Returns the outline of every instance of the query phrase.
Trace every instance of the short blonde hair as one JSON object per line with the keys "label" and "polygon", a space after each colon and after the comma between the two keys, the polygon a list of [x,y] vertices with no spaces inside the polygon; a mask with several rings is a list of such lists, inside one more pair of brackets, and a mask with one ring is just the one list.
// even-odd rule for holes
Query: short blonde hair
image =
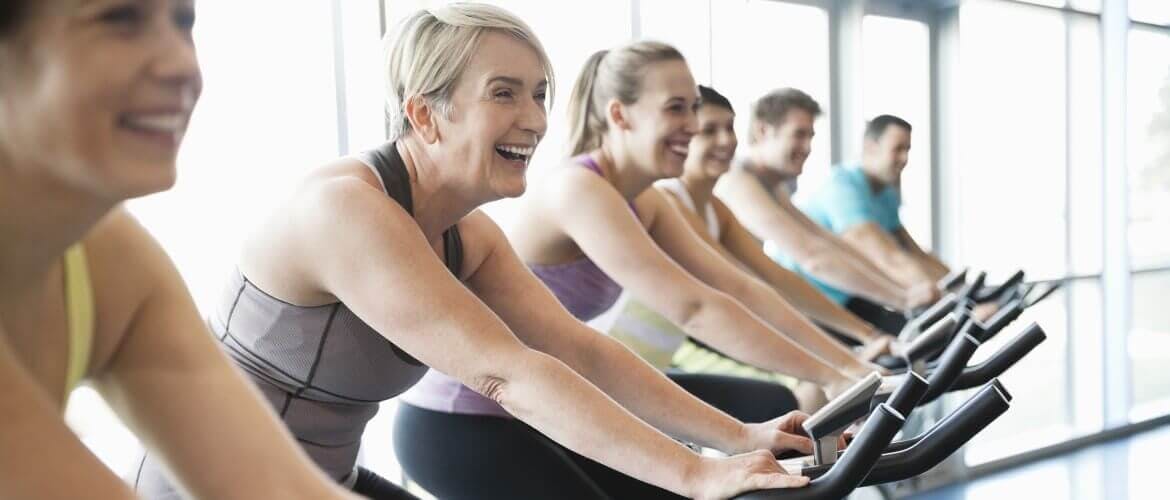
{"label": "short blonde hair", "polygon": [[456,83],[473,55],[484,32],[494,31],[506,33],[527,44],[536,52],[548,83],[548,92],[550,107],[554,89],[554,77],[552,65],[542,45],[528,25],[513,14],[499,7],[476,3],[455,3],[444,7],[420,10],[408,17],[386,38],[387,110],[389,121],[389,140],[396,140],[405,136],[411,127],[405,115],[405,102],[420,95],[444,117],[450,116],[450,99]]}

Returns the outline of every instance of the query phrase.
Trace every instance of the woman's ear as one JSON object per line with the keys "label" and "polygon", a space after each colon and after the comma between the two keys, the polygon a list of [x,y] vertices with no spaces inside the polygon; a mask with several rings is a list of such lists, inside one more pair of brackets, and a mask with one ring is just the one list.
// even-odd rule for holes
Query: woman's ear
{"label": "woman's ear", "polygon": [[626,113],[628,110],[626,106],[617,99],[612,99],[607,103],[606,110],[608,119],[619,129],[624,130],[628,130],[630,127],[630,122]]}
{"label": "woman's ear", "polygon": [[432,144],[438,141],[439,137],[439,133],[435,110],[427,99],[421,96],[414,96],[406,100],[404,107],[405,116],[410,124],[412,130],[427,144]]}

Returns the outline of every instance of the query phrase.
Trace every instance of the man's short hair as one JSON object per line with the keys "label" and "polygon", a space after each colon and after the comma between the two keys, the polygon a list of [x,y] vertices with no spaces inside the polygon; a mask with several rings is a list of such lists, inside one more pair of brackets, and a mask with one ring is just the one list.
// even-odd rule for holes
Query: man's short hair
{"label": "man's short hair", "polygon": [[758,122],[772,126],[778,126],[782,125],[792,110],[802,110],[809,113],[815,118],[822,114],[821,106],[813,98],[803,91],[793,88],[780,88],[769,92],[754,102],[751,108],[751,125],[753,129]]}
{"label": "man's short hair", "polygon": [[884,114],[878,116],[867,122],[865,129],[864,137],[869,140],[877,142],[890,126],[897,126],[903,128],[908,132],[912,132],[912,127],[908,121],[893,115]]}

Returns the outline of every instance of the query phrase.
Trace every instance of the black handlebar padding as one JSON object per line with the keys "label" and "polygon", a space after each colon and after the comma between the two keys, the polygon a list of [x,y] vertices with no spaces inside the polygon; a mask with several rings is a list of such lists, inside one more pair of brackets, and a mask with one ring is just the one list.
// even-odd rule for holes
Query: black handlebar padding
{"label": "black handlebar padding", "polygon": [[1032,323],[1025,330],[985,361],[977,365],[965,368],[961,374],[956,378],[949,390],[964,390],[982,385],[999,376],[1021,359],[1046,339],[1046,334],[1038,324]]}
{"label": "black handlebar padding", "polygon": [[906,374],[907,379],[894,390],[886,400],[886,404],[888,404],[902,415],[909,415],[926,393],[929,387],[927,380],[917,373],[911,371]]}
{"label": "black handlebar padding", "polygon": [[825,473],[802,488],[757,490],[740,495],[734,498],[744,500],[793,500],[838,499],[843,498],[850,492],[867,476],[884,449],[904,423],[904,418],[887,405],[882,405],[875,411],[839,460]]}
{"label": "black handlebar padding", "polygon": [[974,337],[968,334],[961,334],[948,345],[946,349],[940,357],[937,367],[929,374],[928,381],[930,386],[919,404],[923,404],[931,402],[949,390],[955,381],[962,373],[968,362],[980,344]]}
{"label": "black handlebar padding", "polygon": [[[1009,406],[1009,400],[1001,390],[1002,386],[995,379],[927,431],[913,438],[892,443],[886,448],[885,452],[861,485],[865,486],[906,479],[921,474],[950,455],[1007,410]],[[805,467],[801,473],[812,478],[817,478],[828,471],[832,464]]]}
{"label": "black handlebar padding", "polygon": [[1009,278],[993,289],[985,291],[976,294],[975,300],[980,303],[994,301],[1003,295],[1017,288],[1023,282],[1025,275],[1024,270],[1018,270],[1009,277]]}
{"label": "black handlebar padding", "polygon": [[978,292],[984,285],[986,278],[986,272],[979,272],[973,281],[964,286],[959,293],[960,297],[962,297],[974,301],[975,297]]}

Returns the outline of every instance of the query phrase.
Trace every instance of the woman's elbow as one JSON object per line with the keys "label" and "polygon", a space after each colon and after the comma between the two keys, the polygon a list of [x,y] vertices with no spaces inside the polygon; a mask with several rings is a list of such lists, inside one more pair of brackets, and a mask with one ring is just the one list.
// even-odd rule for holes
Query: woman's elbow
{"label": "woman's elbow", "polygon": [[707,318],[718,311],[728,311],[732,306],[734,300],[726,294],[711,290],[685,302],[678,308],[677,317],[673,320],[688,333],[704,329],[704,325],[708,324]]}
{"label": "woman's elbow", "polygon": [[466,383],[473,390],[515,414],[515,410],[523,412],[526,391],[523,386],[533,381],[550,379],[559,370],[570,370],[565,364],[551,356],[533,349],[525,347],[505,357],[494,357],[490,365],[471,375]]}

